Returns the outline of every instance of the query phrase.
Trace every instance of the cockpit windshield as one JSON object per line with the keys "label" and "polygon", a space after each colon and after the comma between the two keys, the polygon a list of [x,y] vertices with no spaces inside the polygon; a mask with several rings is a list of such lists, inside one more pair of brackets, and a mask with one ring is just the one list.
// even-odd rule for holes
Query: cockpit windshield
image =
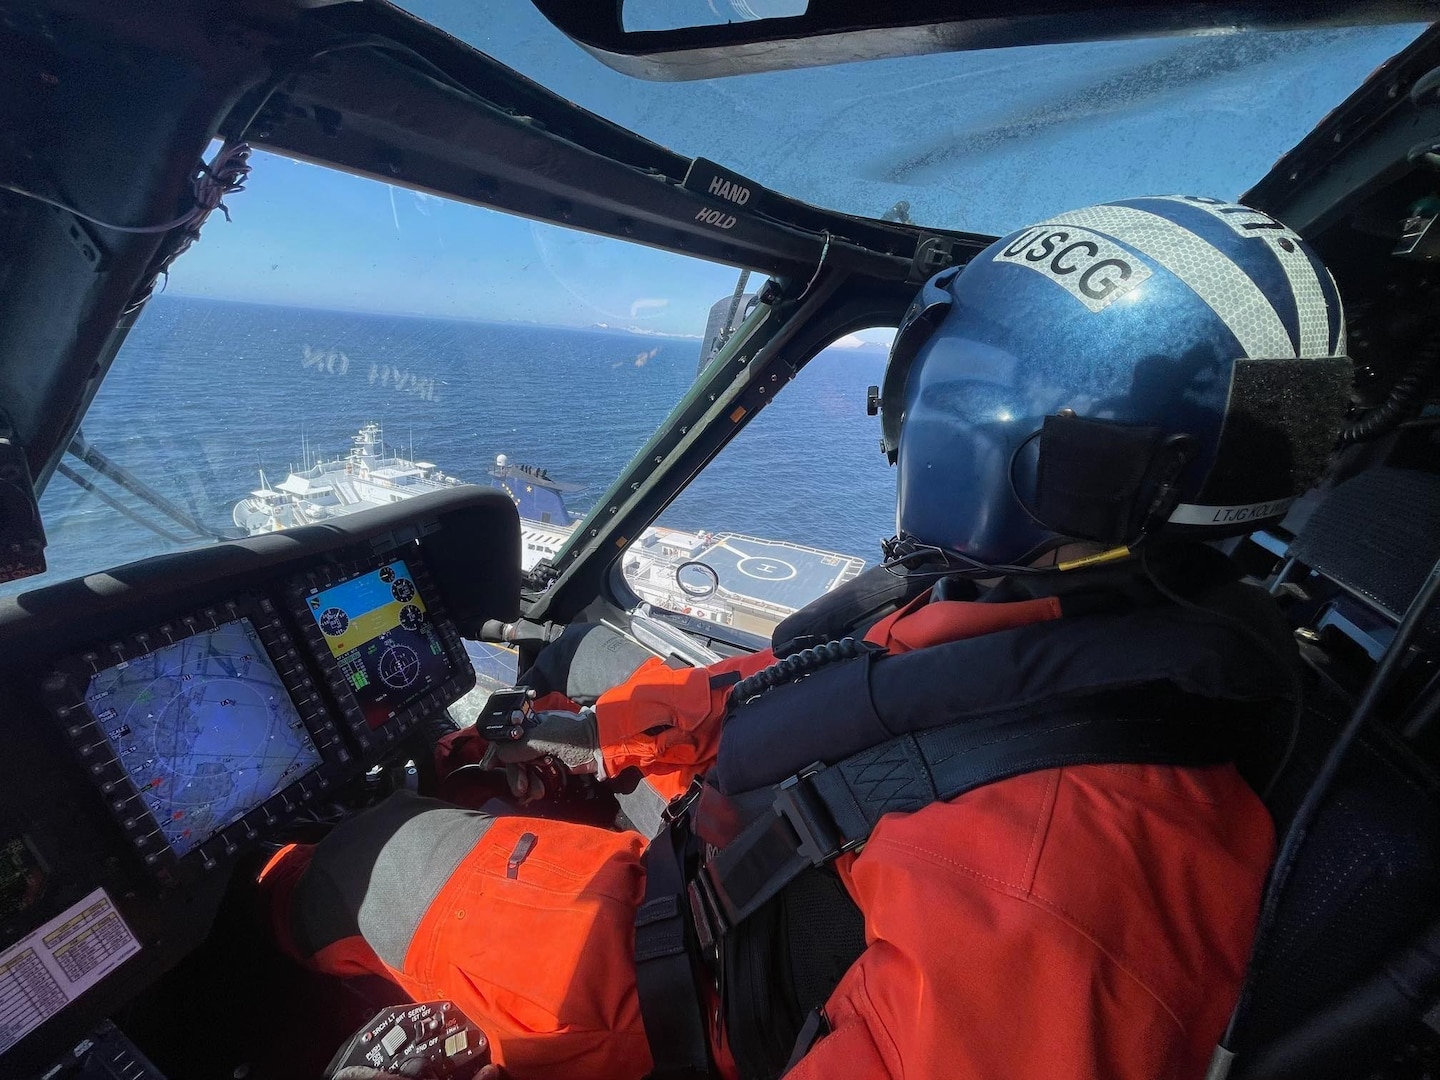
{"label": "cockpit windshield", "polygon": [[41,500],[50,572],[7,585],[10,592],[181,547],[316,522],[461,482],[503,487],[542,535],[529,536],[528,564],[552,552],[695,379],[709,308],[735,287],[734,269],[450,202],[268,154],[255,153],[247,189],[229,198],[230,223],[217,214],[138,318]]}
{"label": "cockpit windshield", "polygon": [[[192,544],[313,523],[462,482],[503,488],[523,518],[525,568],[551,557],[680,398],[714,345],[713,314],[742,315],[760,284],[732,268],[469,206],[259,151],[246,189],[229,198],[229,223],[216,215],[136,322],[42,499],[51,581]],[[685,154],[709,156],[789,195],[851,213],[997,234],[1079,204],[1152,191],[1235,196],[1420,28],[1413,26],[1208,36],[946,54],[688,83],[649,83],[615,73],[575,46],[524,1],[405,0],[411,10],[587,108]],[[864,415],[865,387],[883,376],[885,331],[848,337],[829,363],[813,363],[774,409],[628,551],[623,569],[641,599],[740,627],[714,600],[749,589],[757,630],[803,601],[785,574],[813,555],[823,589],[874,561],[889,527],[891,476],[876,451],[877,423]],[[726,579],[686,589],[674,571],[710,552],[702,574]],[[846,463],[830,480],[813,465]],[[3,587],[9,593],[44,583],[31,578]],[[777,459],[795,476],[776,484]]]}
{"label": "cockpit windshield", "polygon": [[[685,82],[646,82],[613,71],[575,45],[524,0],[400,0],[402,6],[585,108],[685,155],[709,157],[783,194],[850,214],[996,234],[1071,208],[1140,193],[1192,192],[1230,198],[1244,191],[1382,62],[1411,42],[1426,27],[1411,25],[1273,32],[1216,31],[1202,36],[1054,45],[939,54]],[[712,4],[737,21],[750,5]]]}

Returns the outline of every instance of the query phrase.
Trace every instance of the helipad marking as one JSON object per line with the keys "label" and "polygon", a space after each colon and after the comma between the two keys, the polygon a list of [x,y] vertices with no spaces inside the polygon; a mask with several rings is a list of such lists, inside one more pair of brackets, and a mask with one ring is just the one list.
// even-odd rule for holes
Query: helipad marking
{"label": "helipad marking", "polygon": [[[738,572],[752,579],[771,582],[791,580],[797,576],[798,572],[795,566],[784,560],[763,556],[746,556],[737,561],[736,568]],[[754,569],[747,568],[746,563],[755,563]]]}

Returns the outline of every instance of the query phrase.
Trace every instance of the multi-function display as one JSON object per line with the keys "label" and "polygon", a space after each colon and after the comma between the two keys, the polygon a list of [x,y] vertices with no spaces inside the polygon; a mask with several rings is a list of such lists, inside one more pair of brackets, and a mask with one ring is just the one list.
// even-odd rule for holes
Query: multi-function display
{"label": "multi-function display", "polygon": [[42,693],[108,808],[147,866],[160,877],[173,880],[177,870],[208,869],[275,829],[346,770],[351,755],[340,741],[335,723],[275,602],[264,596],[240,596],[61,659],[42,685]]}
{"label": "multi-function display", "polygon": [[395,561],[307,597],[306,603],[344,682],[352,692],[368,727],[375,730],[425,695],[440,688],[455,671],[419,589],[404,559]]}
{"label": "multi-function display", "polygon": [[111,750],[163,838],[177,856],[183,856],[322,764],[321,756],[249,618],[239,618],[99,671],[90,678],[83,698]]}

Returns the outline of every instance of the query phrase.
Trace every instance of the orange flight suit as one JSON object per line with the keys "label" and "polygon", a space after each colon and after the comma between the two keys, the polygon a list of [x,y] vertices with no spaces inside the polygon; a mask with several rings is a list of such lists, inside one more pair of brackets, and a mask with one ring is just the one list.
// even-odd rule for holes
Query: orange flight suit
{"label": "orange flight suit", "polygon": [[[1233,767],[1116,766],[1056,768],[1004,780],[910,814],[886,815],[861,851],[841,857],[836,866],[865,919],[867,946],[824,1007],[832,1031],[817,1042],[789,1077],[1026,1080],[1200,1078],[1237,994],[1274,845],[1269,814]],[[386,966],[360,937],[344,940],[307,959],[334,974],[373,972],[391,977],[417,999],[452,998],[490,1037],[496,1058],[516,1080],[639,1080],[650,1068],[631,955],[634,913],[643,895],[642,837],[556,821],[512,817],[496,819],[429,904],[399,969]],[[674,670],[651,660],[595,706],[607,774],[638,765],[666,793],[678,793],[716,758],[725,689],[711,689],[716,671],[754,672],[773,659],[765,652],[706,669]],[[1059,616],[1058,601],[1044,599],[1005,604],[922,601],[876,625],[867,637],[896,653]],[[311,853],[299,848],[278,862],[268,878],[282,913]],[[525,832],[538,839],[516,870],[512,858]],[[465,731],[448,751],[451,760],[479,738]],[[734,1073],[719,1033],[714,1040],[722,1071]]]}

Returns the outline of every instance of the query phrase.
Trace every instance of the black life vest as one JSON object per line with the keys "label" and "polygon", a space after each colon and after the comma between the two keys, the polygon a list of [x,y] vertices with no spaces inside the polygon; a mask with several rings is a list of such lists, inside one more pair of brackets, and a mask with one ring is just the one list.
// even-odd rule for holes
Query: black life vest
{"label": "black life vest", "polygon": [[1232,581],[1207,591],[1205,608],[1092,591],[1073,595],[1066,617],[895,655],[863,652],[731,709],[715,769],[669,808],[670,827],[646,851],[647,889],[636,923],[637,980],[657,1077],[705,1072],[709,1042],[693,989],[696,977],[716,984],[729,1048],[745,1080],[777,1078],[809,1046],[820,1007],[865,946],[862,917],[830,865],[839,854],[859,847],[884,813],[909,812],[1007,777],[1065,765],[1116,763],[1199,765],[1234,760],[1242,747],[1254,747],[1257,759],[1276,756],[1266,744],[1284,742],[1276,716],[1293,710],[1295,647],[1279,613],[1260,591]]}

